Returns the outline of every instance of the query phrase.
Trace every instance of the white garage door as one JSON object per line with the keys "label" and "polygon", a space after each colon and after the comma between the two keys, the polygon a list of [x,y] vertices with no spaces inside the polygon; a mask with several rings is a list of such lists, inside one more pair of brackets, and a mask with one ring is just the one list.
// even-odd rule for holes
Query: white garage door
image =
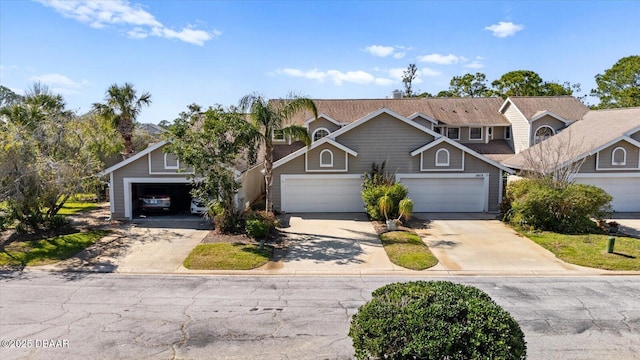
{"label": "white garage door", "polygon": [[412,199],[414,203],[414,212],[483,212],[487,211],[488,173],[485,178],[481,177],[462,177],[448,178],[444,177],[404,178],[399,177],[399,180],[406,185],[409,191],[408,197]]}
{"label": "white garage door", "polygon": [[618,212],[640,212],[640,177],[576,177],[576,183],[588,184],[596,186],[603,189],[613,197],[612,204],[613,209]]}
{"label": "white garage door", "polygon": [[283,175],[281,178],[281,206],[282,210],[290,213],[295,212],[363,212],[364,208],[363,201],[361,197],[361,190],[362,180],[359,175],[319,175],[315,176],[295,175]]}

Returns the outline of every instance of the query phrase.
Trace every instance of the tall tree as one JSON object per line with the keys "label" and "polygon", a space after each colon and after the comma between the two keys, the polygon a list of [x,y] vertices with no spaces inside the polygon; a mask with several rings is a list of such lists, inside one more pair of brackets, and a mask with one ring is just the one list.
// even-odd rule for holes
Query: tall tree
{"label": "tall tree", "polygon": [[412,86],[413,79],[414,81],[417,76],[417,72],[418,70],[416,64],[409,64],[408,68],[403,73],[402,82],[404,83],[405,89],[404,93],[406,97],[412,97],[414,96]]}
{"label": "tall tree", "polygon": [[504,97],[517,96],[554,96],[573,95],[574,90],[580,91],[580,84],[572,84],[568,82],[561,83],[553,82],[545,82],[536,72],[528,70],[519,70],[506,73],[490,84],[494,87],[494,94]]}
{"label": "tall tree", "polygon": [[12,105],[21,101],[23,97],[19,95],[10,89],[2,85],[0,85],[0,108],[6,107]]}
{"label": "tall tree", "polygon": [[82,119],[65,109],[65,103],[61,96],[50,93],[45,87],[34,86],[33,90],[27,93],[23,100],[0,111],[6,121],[0,121],[0,201],[6,202],[10,219],[18,221],[18,230],[38,230],[43,227],[50,228],[62,224],[55,219],[58,212],[70,196],[78,192],[87,190],[96,183],[95,174],[100,167],[100,163],[91,148],[92,142],[85,134],[86,127]]}
{"label": "tall tree", "polygon": [[316,106],[312,99],[304,97],[293,97],[290,99],[282,99],[275,101],[269,101],[260,95],[252,94],[243,97],[240,101],[240,107],[244,113],[248,113],[251,122],[256,130],[264,150],[264,172],[266,195],[266,210],[271,212],[272,208],[271,190],[272,186],[273,154],[273,137],[275,132],[280,132],[287,138],[303,141],[308,146],[311,142],[307,129],[301,126],[293,124],[288,124],[289,119],[298,112],[307,110],[311,112],[316,120],[318,115]]}
{"label": "tall tree", "polygon": [[122,87],[115,84],[111,85],[107,90],[103,103],[94,103],[93,108],[96,113],[111,121],[113,125],[124,140],[124,147],[123,158],[125,159],[133,155],[134,150],[132,140],[134,134],[135,122],[143,106],[149,106],[151,103],[151,96],[148,92],[144,92],[138,97],[137,92],[132,84],[126,82]]}
{"label": "tall tree", "polygon": [[467,74],[460,76],[455,76],[451,79],[449,90],[453,97],[484,97],[492,95],[487,85],[486,74],[478,72],[474,74],[467,73]]}
{"label": "tall tree", "polygon": [[193,167],[195,172],[193,196],[203,199],[211,198],[216,199],[222,211],[216,215],[216,228],[222,232],[228,232],[236,230],[241,213],[235,208],[235,196],[240,188],[235,169],[235,164],[243,157],[251,157],[257,135],[252,125],[245,120],[244,116],[235,109],[225,109],[220,106],[210,107],[204,112],[198,104],[193,104],[188,107],[188,112],[182,112],[179,117],[169,129],[170,143],[165,147],[166,151],[176,154],[183,163]]}
{"label": "tall tree", "polygon": [[600,102],[596,107],[601,109],[606,108],[633,107],[640,106],[640,55],[635,55],[622,58],[609,69],[605,70],[604,74],[599,74],[594,77],[598,88],[591,90],[591,95],[599,98]]}

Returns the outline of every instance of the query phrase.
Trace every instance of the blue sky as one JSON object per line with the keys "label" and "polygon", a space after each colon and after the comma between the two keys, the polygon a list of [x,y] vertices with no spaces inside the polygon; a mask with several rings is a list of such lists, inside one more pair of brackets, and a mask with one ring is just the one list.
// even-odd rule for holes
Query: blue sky
{"label": "blue sky", "polygon": [[1,0],[0,5],[0,83],[21,94],[37,80],[63,95],[70,108],[82,113],[89,111],[92,103],[102,101],[109,84],[131,82],[138,90],[151,92],[153,104],[142,111],[139,121],[156,123],[164,119],[172,120],[191,103],[233,105],[244,95],[257,92],[271,98],[283,97],[292,92],[314,98],[385,98],[394,89],[402,89],[401,75],[410,63],[417,63],[420,75],[414,82],[414,89],[434,93],[447,89],[452,76],[478,72],[486,73],[489,82],[512,70],[534,70],[546,81],[581,83],[583,94],[595,87],[594,76],[609,68],[622,57],[640,54],[640,1],[582,1],[568,2],[546,1],[505,2],[465,1],[197,1],[33,1]]}

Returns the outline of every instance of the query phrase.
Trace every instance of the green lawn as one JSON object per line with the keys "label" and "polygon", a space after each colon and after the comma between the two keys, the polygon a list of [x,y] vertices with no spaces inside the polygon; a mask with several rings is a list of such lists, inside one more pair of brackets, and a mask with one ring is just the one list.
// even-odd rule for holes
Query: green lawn
{"label": "green lawn", "polygon": [[58,214],[63,215],[72,215],[80,212],[92,210],[98,208],[97,204],[94,202],[73,202],[67,201],[64,205],[59,211]]}
{"label": "green lawn", "polygon": [[271,252],[271,247],[266,247],[261,250],[258,245],[254,244],[230,243],[216,243],[212,244],[201,244],[195,247],[184,262],[184,266],[189,269],[198,270],[247,270],[256,268],[266,264],[269,260]]}
{"label": "green lawn", "polygon": [[392,231],[381,234],[380,238],[387,254],[392,263],[413,270],[423,270],[431,267],[437,264],[438,260],[431,252],[418,235],[403,231]]}
{"label": "green lawn", "polygon": [[99,230],[59,236],[53,238],[35,241],[13,242],[6,246],[4,251],[0,252],[0,266],[33,266],[44,265],[54,263],[71,257],[92,244],[109,233],[107,230]]}
{"label": "green lawn", "polygon": [[559,258],[569,263],[587,267],[609,270],[640,270],[640,239],[625,237],[615,237],[615,245],[613,253],[606,253],[608,235],[597,234],[575,235],[566,235],[550,232],[541,232],[539,233],[524,233],[525,236],[552,252]]}

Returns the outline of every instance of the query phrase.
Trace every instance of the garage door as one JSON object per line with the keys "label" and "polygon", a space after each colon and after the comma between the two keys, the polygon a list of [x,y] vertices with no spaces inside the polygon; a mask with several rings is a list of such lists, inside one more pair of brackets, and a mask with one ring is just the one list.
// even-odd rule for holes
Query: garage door
{"label": "garage door", "polygon": [[363,201],[361,197],[361,190],[362,180],[359,175],[354,176],[350,175],[326,175],[311,176],[297,175],[283,175],[281,179],[281,206],[283,211],[290,212],[363,212],[364,208]]}
{"label": "garage door", "polygon": [[414,212],[483,212],[487,211],[487,203],[488,175],[486,175],[486,179],[482,177],[456,177],[452,178],[442,177],[402,178],[399,174],[398,178],[409,190],[408,197],[412,199],[414,203]]}
{"label": "garage door", "polygon": [[613,197],[612,204],[613,209],[618,212],[640,212],[640,177],[617,177],[613,178],[601,177],[576,177],[576,183],[580,183],[593,185],[603,189]]}

